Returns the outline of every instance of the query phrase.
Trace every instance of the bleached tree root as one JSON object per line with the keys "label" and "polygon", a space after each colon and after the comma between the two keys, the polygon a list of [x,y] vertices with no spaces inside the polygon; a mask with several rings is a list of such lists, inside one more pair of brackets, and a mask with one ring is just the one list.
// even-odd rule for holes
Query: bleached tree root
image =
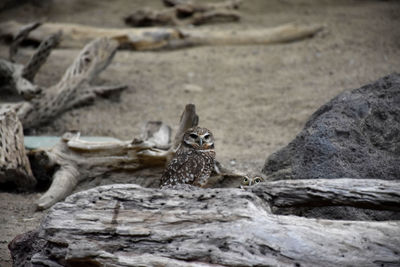
{"label": "bleached tree root", "polygon": [[29,241],[42,246],[30,255],[17,249],[27,239],[20,236],[10,244],[14,260],[28,259],[27,261],[38,265],[63,266],[86,265],[97,266],[282,266],[396,266],[400,261],[400,250],[399,221],[373,222],[338,221],[309,219],[293,216],[279,216],[271,214],[268,204],[252,193],[239,189],[204,189],[192,188],[177,190],[166,190],[146,189],[136,185],[108,185],[75,194],[52,208],[38,229],[37,235],[28,234],[27,238],[34,237]]}
{"label": "bleached tree root", "polygon": [[[131,29],[123,29],[99,28],[75,24],[49,23],[45,23],[30,33],[29,38],[33,41],[40,42],[50,34],[61,31],[63,32],[63,39],[59,47],[75,48],[79,48],[96,38],[107,37],[118,41],[120,48],[136,50],[146,50],[175,49],[183,47],[205,45],[265,45],[290,42],[306,38],[311,37],[323,29],[323,25],[301,25],[287,24],[271,28],[246,30],[240,31],[185,29],[159,28]],[[14,36],[22,25],[13,21],[0,23],[0,36]]]}
{"label": "bleached tree root", "polygon": [[[25,66],[16,63],[12,63],[5,60],[0,60],[0,78],[3,82],[0,89],[14,92],[24,97],[26,101],[10,104],[2,104],[2,109],[11,109],[16,112],[23,126],[24,130],[29,130],[47,122],[55,117],[68,110],[77,106],[84,105],[93,102],[96,97],[119,93],[128,87],[120,85],[114,86],[95,86],[91,85],[92,80],[109,65],[116,52],[118,46],[118,42],[107,38],[102,38],[96,39],[86,45],[70,67],[69,67],[60,81],[53,86],[44,90],[36,85],[32,83],[36,74],[48,57],[53,48],[57,46],[60,41],[61,35],[61,30],[54,34],[50,34],[44,38],[39,47]],[[10,50],[10,58],[17,52],[18,43],[27,38],[29,33],[41,24],[31,24],[19,31],[15,41]]]}
{"label": "bleached tree root", "polygon": [[114,41],[104,38],[93,40],[93,41],[86,46],[67,70],[61,80],[55,85],[47,89],[29,101],[24,102],[17,108],[17,113],[25,129],[33,128],[45,123],[64,112],[78,105],[82,105],[92,102],[95,97],[109,93],[118,92],[126,88],[126,86],[112,86],[99,88],[90,84],[95,77],[109,65],[116,51],[118,44]]}

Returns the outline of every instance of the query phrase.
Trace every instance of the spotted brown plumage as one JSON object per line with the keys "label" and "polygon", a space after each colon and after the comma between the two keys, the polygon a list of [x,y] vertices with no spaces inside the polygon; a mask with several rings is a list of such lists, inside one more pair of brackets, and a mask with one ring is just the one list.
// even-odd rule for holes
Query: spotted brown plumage
{"label": "spotted brown plumage", "polygon": [[174,157],[168,165],[161,178],[161,186],[184,184],[188,184],[203,187],[206,185],[214,166],[215,157],[214,142],[214,138],[212,134],[207,128],[195,127],[187,130],[184,135],[181,143]]}

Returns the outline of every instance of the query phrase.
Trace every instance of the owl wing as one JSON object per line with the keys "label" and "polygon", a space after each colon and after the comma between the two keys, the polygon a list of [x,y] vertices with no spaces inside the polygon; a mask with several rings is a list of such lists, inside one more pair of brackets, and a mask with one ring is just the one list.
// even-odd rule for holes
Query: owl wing
{"label": "owl wing", "polygon": [[169,185],[182,184],[193,184],[194,181],[204,176],[204,172],[206,165],[204,158],[199,154],[193,151],[188,151],[176,155],[176,157],[172,159],[161,178],[161,186]]}

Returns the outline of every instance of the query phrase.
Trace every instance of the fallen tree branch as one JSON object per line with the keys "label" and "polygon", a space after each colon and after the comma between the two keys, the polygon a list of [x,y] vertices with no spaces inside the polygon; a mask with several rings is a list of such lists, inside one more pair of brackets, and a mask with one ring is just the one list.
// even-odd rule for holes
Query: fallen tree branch
{"label": "fallen tree branch", "polygon": [[9,53],[9,59],[11,62],[15,62],[14,60],[15,54],[16,56],[18,49],[19,44],[26,39],[30,32],[39,27],[42,23],[38,22],[34,22],[34,23],[29,24],[20,28],[17,33],[16,33],[10,46]]}
{"label": "fallen tree branch", "polygon": [[60,43],[61,37],[61,32],[59,32],[49,36],[49,37],[43,40],[40,44],[37,50],[32,56],[28,62],[24,67],[22,74],[23,77],[28,80],[32,82],[33,82],[34,78],[41,67],[45,62],[50,54],[53,48],[54,48]]}
{"label": "fallen tree branch", "polygon": [[[311,26],[289,24],[278,26],[273,28],[238,31],[184,29],[151,28],[139,29],[123,29],[99,28],[75,24],[49,23],[45,23],[40,27],[30,33],[29,38],[34,41],[40,42],[50,34],[61,31],[63,32],[63,39],[59,47],[75,48],[79,48],[96,38],[107,37],[118,41],[120,48],[136,50],[146,50],[175,49],[183,47],[206,45],[265,45],[290,42],[310,37],[314,35],[323,29],[323,25],[309,25]],[[14,36],[18,30],[22,25],[13,21],[0,23],[0,36]]]}
{"label": "fallen tree branch", "polygon": [[41,25],[40,23],[33,23],[22,28],[15,38],[10,47],[10,62],[4,60],[0,60],[0,80],[2,81],[0,90],[3,90],[20,95],[26,100],[30,100],[36,96],[41,92],[41,88],[33,83],[34,78],[41,66],[45,63],[53,48],[57,46],[61,38],[61,33],[53,34],[43,40],[38,48],[27,63],[24,65],[16,63],[12,63],[17,52],[19,44],[25,39],[26,39],[29,33]]}
{"label": "fallen tree branch", "polygon": [[[75,194],[49,211],[36,233],[20,236],[9,245],[15,262],[27,262],[39,265],[64,266],[82,265],[111,266],[299,266],[368,266],[397,265],[400,260],[400,239],[398,232],[400,221],[378,222],[366,222],[319,220],[290,216],[278,216],[270,213],[268,205],[255,195],[240,189],[205,189],[191,188],[179,190],[164,190],[146,189],[136,185],[108,185]],[[30,249],[23,249],[28,243],[34,252],[29,254]]]}

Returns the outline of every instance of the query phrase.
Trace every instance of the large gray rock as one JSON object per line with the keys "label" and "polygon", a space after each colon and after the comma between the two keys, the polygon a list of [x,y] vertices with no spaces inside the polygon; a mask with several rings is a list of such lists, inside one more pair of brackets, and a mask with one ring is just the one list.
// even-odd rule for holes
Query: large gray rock
{"label": "large gray rock", "polygon": [[396,73],[380,79],[373,83],[354,90],[343,92],[317,110],[311,117],[299,135],[289,144],[268,158],[263,168],[263,172],[274,179],[303,179],[348,177],[355,178],[375,178],[393,180],[400,180],[400,74]]}
{"label": "large gray rock", "polygon": [[[339,178],[343,177],[360,178],[372,178],[392,180],[400,180],[400,75],[396,73],[391,75],[384,77],[373,83],[354,90],[343,92],[317,110],[311,117],[303,129],[294,140],[285,147],[270,156],[263,167],[263,173],[276,180],[285,179],[294,179]],[[347,206],[330,206],[326,207],[307,207],[289,208],[282,214],[293,214],[307,217],[333,219],[362,220],[390,220],[399,219],[399,214],[387,211],[355,208]]]}

